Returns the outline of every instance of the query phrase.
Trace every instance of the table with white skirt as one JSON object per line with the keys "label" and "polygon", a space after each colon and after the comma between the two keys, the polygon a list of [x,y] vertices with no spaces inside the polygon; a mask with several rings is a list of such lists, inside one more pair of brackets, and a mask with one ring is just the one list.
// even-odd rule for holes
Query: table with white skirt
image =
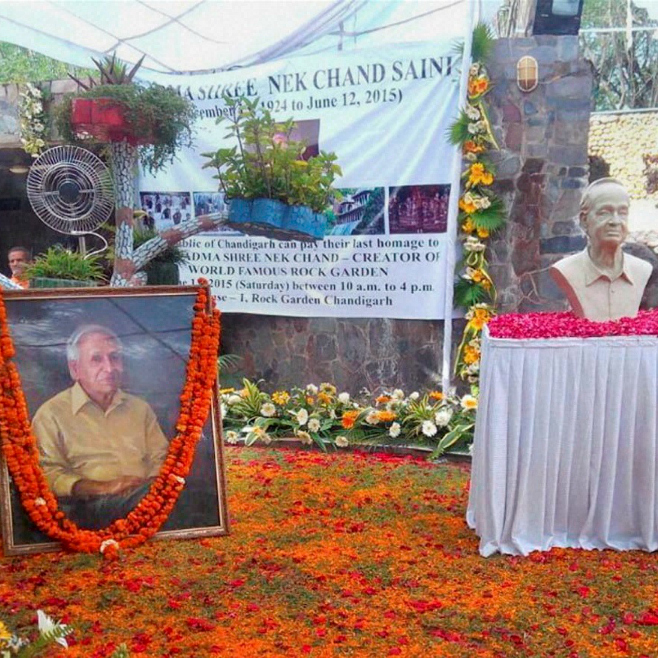
{"label": "table with white skirt", "polygon": [[491,338],[485,328],[480,379],[480,396],[476,424],[467,521],[480,538],[480,552],[484,557],[499,553],[518,555],[557,547],[658,550],[658,336],[631,336],[596,338],[514,339]]}

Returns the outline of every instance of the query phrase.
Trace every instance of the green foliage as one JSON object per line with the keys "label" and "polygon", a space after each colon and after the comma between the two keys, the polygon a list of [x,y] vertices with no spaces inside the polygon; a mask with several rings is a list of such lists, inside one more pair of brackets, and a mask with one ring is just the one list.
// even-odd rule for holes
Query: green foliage
{"label": "green foliage", "polygon": [[468,215],[462,212],[459,217],[460,222],[469,216],[476,229],[486,229],[491,233],[501,228],[506,222],[506,214],[504,203],[497,197],[490,197],[491,204],[488,208],[480,209],[473,213]]}
{"label": "green foliage", "polygon": [[97,62],[103,84],[91,84],[79,94],[66,96],[55,112],[55,123],[61,135],[69,142],[81,141],[71,127],[72,98],[76,97],[81,98],[103,98],[110,99],[123,109],[125,118],[130,124],[134,135],[149,142],[139,147],[140,159],[145,169],[154,173],[173,161],[179,148],[193,146],[193,125],[198,115],[194,104],[180,96],[175,89],[154,83],[145,85],[130,82],[139,64],[139,62],[129,73],[125,65],[118,63],[112,58],[102,63]]}
{"label": "green foliage", "polygon": [[60,245],[57,245],[48,249],[45,253],[38,255],[30,265],[26,268],[25,277],[31,279],[37,277],[54,278],[81,281],[102,281],[103,275],[102,260],[100,256],[91,256],[84,258],[80,253],[68,250]]}
{"label": "green foliage", "polygon": [[81,76],[86,75],[92,71],[75,67],[60,61],[52,59],[34,51],[9,43],[0,42],[0,84],[32,82],[39,82],[66,78],[69,73],[75,73]]}
{"label": "green foliage", "polygon": [[0,618],[0,657],[5,658],[12,656],[19,658],[34,658],[45,654],[46,649],[50,650],[48,655],[52,655],[51,645],[56,643],[67,649],[66,636],[72,632],[72,627],[52,619],[41,610],[37,610],[37,616],[39,635],[32,641],[11,632]]}
{"label": "green foliage", "polygon": [[454,305],[460,307],[469,307],[484,300],[488,296],[486,290],[479,284],[463,278],[459,278],[454,289]]}
{"label": "green foliage", "polygon": [[282,122],[276,121],[269,110],[262,108],[259,99],[234,98],[224,95],[224,101],[229,111],[229,116],[217,118],[217,123],[228,122],[229,128],[226,138],[234,139],[236,145],[230,148],[221,148],[214,152],[202,153],[209,160],[202,167],[218,170],[215,176],[227,197],[251,199],[262,198],[277,199],[291,205],[306,205],[316,212],[323,212],[334,198],[339,198],[339,192],[332,187],[335,177],[342,174],[335,154],[323,152],[305,161],[301,158],[307,144],[290,139],[295,124],[292,118]]}
{"label": "green foliage", "polygon": [[242,357],[236,354],[223,354],[218,357],[218,370],[220,371],[236,368],[242,360]]}
{"label": "green foliage", "polygon": [[471,137],[468,128],[468,126],[471,121],[463,108],[460,112],[458,117],[450,127],[448,134],[448,138],[451,144],[455,145],[460,145],[462,144]]}
{"label": "green foliage", "polygon": [[385,197],[384,188],[382,187],[378,187],[371,193],[366,204],[363,217],[361,224],[364,227],[369,225],[374,220],[380,223],[383,230],[383,224],[384,218],[383,214]]}
{"label": "green foliage", "polygon": [[[471,46],[471,61],[474,62],[484,63],[489,57],[494,44],[494,35],[489,25],[482,23],[478,23],[473,30]],[[458,41],[454,49],[456,52],[463,55],[464,47],[463,41]]]}
{"label": "green foliage", "polygon": [[[624,109],[651,108],[658,106],[658,40],[653,29],[633,31],[631,43],[626,31],[601,33],[591,32],[581,32],[579,39],[582,56],[591,61],[593,66],[594,82],[593,94],[596,111]],[[582,28],[626,28],[627,4],[618,0],[585,0],[581,24]],[[649,19],[648,12],[631,2],[632,27],[658,27],[658,21]]]}
{"label": "green foliage", "polygon": [[471,49],[471,59],[475,62],[486,62],[490,55],[494,44],[494,37],[492,32],[490,26],[484,23],[478,23],[473,30]]}

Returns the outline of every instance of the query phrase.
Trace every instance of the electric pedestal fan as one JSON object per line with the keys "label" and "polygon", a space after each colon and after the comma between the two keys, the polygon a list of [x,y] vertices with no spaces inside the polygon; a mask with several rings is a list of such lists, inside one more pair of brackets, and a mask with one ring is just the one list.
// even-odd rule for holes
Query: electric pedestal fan
{"label": "electric pedestal fan", "polygon": [[[107,241],[100,235],[94,232],[98,228],[109,218],[114,207],[114,191],[111,173],[102,161],[93,153],[83,148],[69,145],[54,146],[41,154],[30,168],[27,179],[27,195],[34,212],[49,227],[59,232],[79,237],[79,249],[82,255],[91,255],[102,252],[107,246]],[[85,238],[88,234],[97,237],[105,244],[102,248],[87,254]]]}

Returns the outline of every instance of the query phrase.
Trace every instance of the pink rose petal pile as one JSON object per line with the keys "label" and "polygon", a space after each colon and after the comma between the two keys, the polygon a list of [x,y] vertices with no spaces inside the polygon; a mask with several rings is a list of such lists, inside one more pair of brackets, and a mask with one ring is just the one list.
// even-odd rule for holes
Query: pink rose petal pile
{"label": "pink rose petal pile", "polygon": [[587,338],[613,336],[651,335],[658,336],[658,309],[640,311],[635,318],[622,318],[618,320],[603,322],[597,322],[577,317],[571,312],[553,312],[518,314],[508,314],[496,316],[489,321],[488,326],[491,336],[497,338],[530,339],[573,337]]}

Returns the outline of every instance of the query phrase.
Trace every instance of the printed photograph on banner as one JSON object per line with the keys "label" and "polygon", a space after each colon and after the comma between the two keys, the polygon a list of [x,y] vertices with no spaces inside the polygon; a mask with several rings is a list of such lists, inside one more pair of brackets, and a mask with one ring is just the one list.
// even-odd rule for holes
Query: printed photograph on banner
{"label": "printed photograph on banner", "polygon": [[450,190],[450,185],[445,184],[441,185],[424,185],[393,187],[389,189],[389,203],[388,207],[389,219],[389,230],[391,234],[408,233],[442,233],[446,231]]}
{"label": "printed photograph on banner", "polygon": [[385,224],[384,217],[385,207],[384,203],[385,191],[383,187],[375,187],[373,188],[350,188],[340,189],[342,198],[334,201],[333,206],[328,213],[328,226],[326,236],[345,235],[368,235],[385,233]]}
{"label": "printed photograph on banner", "polygon": [[[166,458],[171,440],[176,436],[180,394],[185,382],[190,345],[196,288],[158,286],[123,290],[109,295],[107,287],[84,291],[50,290],[37,294],[19,293],[5,296],[9,323],[16,351],[16,359],[39,452],[39,462],[61,510],[81,528],[98,530],[127,515],[146,494]],[[183,490],[159,535],[170,537],[209,536],[227,533],[227,524],[218,400],[215,396]],[[9,554],[31,553],[56,548],[51,539],[40,532],[22,507],[16,488],[8,479],[6,470],[0,466],[0,518],[2,522],[4,549]]]}
{"label": "printed photograph on banner", "polygon": [[292,129],[289,135],[282,133],[278,133],[274,138],[275,142],[282,143],[289,141],[301,142],[307,146],[302,154],[301,159],[306,160],[312,157],[319,155],[319,143],[320,119],[295,121]]}
{"label": "printed photograph on banner", "polygon": [[[203,215],[219,212],[228,212],[229,205],[223,192],[197,192],[193,192],[194,210],[194,216],[197,217]],[[233,235],[237,236],[242,235],[242,233],[230,227],[221,225],[209,231],[204,231],[203,235],[215,235],[219,234],[226,235]]]}
{"label": "printed photograph on banner", "polygon": [[148,214],[145,220],[146,226],[159,232],[173,227],[192,218],[192,208],[190,192],[153,192],[145,191],[140,193],[140,201],[142,210]]}

